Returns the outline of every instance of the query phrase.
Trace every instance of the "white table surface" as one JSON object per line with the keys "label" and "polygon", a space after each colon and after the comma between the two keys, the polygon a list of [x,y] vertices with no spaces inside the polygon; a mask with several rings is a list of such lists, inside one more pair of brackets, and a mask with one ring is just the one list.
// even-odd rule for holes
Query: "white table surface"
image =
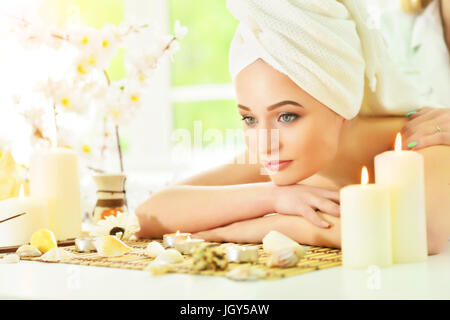
{"label": "white table surface", "polygon": [[450,242],[441,254],[428,257],[428,261],[423,263],[400,265],[379,269],[352,270],[341,267],[335,267],[278,280],[267,281],[239,282],[220,277],[215,277],[173,274],[161,276],[152,276],[148,272],[110,268],[22,261],[17,264],[0,264],[0,299],[194,299],[263,299],[440,299],[450,299]]}

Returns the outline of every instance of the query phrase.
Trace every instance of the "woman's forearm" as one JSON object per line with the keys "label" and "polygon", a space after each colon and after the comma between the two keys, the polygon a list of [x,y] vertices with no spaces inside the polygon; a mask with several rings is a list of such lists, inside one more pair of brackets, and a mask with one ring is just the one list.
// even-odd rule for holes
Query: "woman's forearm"
{"label": "woman's forearm", "polygon": [[153,195],[135,210],[141,226],[141,230],[136,236],[143,237],[161,237],[164,233],[174,232],[178,230],[191,233],[211,229],[238,221],[255,218],[273,212],[273,191],[274,185],[270,182],[225,186],[176,186],[163,190]]}
{"label": "woman's forearm", "polygon": [[253,219],[234,223],[226,226],[194,234],[195,237],[201,238],[207,241],[246,243],[261,243],[265,235],[272,230],[278,231],[284,234],[302,244],[308,245],[340,248],[341,244],[340,239],[340,218],[324,214],[320,214],[323,219],[330,223],[331,227],[327,229],[320,228],[313,225],[302,217],[276,214],[268,216]]}
{"label": "woman's forearm", "polygon": [[441,0],[441,9],[444,32],[444,34],[445,40],[450,52],[450,1],[446,0]]}

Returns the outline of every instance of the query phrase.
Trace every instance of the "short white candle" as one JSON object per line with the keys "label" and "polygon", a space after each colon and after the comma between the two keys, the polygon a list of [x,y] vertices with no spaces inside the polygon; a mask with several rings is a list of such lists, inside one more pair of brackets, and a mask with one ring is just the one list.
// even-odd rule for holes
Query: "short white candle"
{"label": "short white candle", "polygon": [[30,193],[32,197],[44,199],[48,201],[49,207],[49,227],[53,232],[58,240],[63,240],[75,238],[79,236],[81,232],[81,206],[80,183],[78,169],[78,162],[77,155],[72,151],[65,148],[54,148],[37,151],[31,158],[30,163]]}
{"label": "short white candle", "polygon": [[168,234],[163,235],[163,241],[166,246],[170,248],[173,247],[174,247],[175,242],[180,241],[184,241],[188,239],[191,235],[191,233],[180,233],[178,230],[176,233]]}
{"label": "short white candle", "polygon": [[390,266],[392,262],[391,226],[390,217],[389,187],[372,184],[368,184],[368,174],[365,166],[362,173],[361,185],[352,185],[342,188],[340,192],[341,220],[341,241],[343,266],[350,268],[364,268],[372,265],[376,265],[380,267]]}
{"label": "short white candle", "polygon": [[48,206],[46,201],[29,197],[23,197],[23,185],[21,191],[21,197],[8,199],[0,202],[0,222],[0,236],[0,247],[22,245],[29,242],[32,234],[37,230],[43,228],[48,228]]}
{"label": "short white candle", "polygon": [[393,255],[393,263],[409,263],[425,261],[427,258],[427,245],[425,199],[424,174],[424,168],[423,157],[419,153],[412,151],[401,151],[402,142],[400,133],[396,137],[395,150],[385,152],[375,157],[375,169],[376,183],[385,185],[390,188],[391,200]]}
{"label": "short white candle", "polygon": [[189,254],[198,246],[204,243],[204,239],[192,239],[188,236],[187,240],[183,240],[175,241],[174,245],[175,249],[179,251],[183,254]]}

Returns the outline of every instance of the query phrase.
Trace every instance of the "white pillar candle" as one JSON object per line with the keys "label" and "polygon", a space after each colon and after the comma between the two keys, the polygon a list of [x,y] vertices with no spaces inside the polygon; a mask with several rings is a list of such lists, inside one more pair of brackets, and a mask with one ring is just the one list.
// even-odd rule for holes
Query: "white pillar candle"
{"label": "white pillar candle", "polygon": [[364,268],[372,265],[376,265],[380,267],[390,266],[392,262],[391,226],[390,217],[389,188],[384,186],[373,184],[368,184],[368,175],[366,167],[363,168],[361,185],[352,185],[342,188],[340,192],[341,220],[341,242],[343,266],[350,268]]}
{"label": "white pillar candle", "polygon": [[65,148],[53,148],[51,149],[41,150],[32,156],[30,162],[30,193],[32,197],[44,199],[48,201],[49,207],[49,227],[54,233],[57,240],[63,240],[75,238],[79,236],[81,232],[81,204],[80,185],[78,169],[78,160],[76,154],[72,151]]}
{"label": "white pillar candle", "polygon": [[399,133],[395,143],[395,150],[385,152],[375,157],[375,169],[376,183],[390,186],[391,201],[393,256],[394,263],[409,263],[425,261],[427,257],[426,215],[425,206],[424,168],[423,156],[413,151],[401,151],[402,141]]}
{"label": "white pillar candle", "polygon": [[17,246],[25,244],[29,242],[32,234],[37,230],[43,228],[48,228],[48,206],[46,201],[29,197],[22,197],[8,199],[0,202],[0,247],[9,246]]}

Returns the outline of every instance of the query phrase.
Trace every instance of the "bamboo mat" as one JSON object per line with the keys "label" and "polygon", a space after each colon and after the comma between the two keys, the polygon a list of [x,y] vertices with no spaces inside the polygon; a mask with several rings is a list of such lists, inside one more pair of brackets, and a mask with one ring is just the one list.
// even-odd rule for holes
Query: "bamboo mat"
{"label": "bamboo mat", "polygon": [[[341,265],[341,251],[337,249],[321,247],[305,246],[309,249],[306,254],[295,267],[287,268],[270,268],[265,265],[269,255],[262,250],[262,243],[258,245],[259,262],[253,264],[247,263],[229,263],[227,269],[215,271],[211,270],[195,271],[192,267],[192,259],[190,255],[184,255],[184,262],[172,265],[172,273],[195,274],[213,276],[225,276],[227,272],[235,268],[243,266],[265,270],[265,276],[260,279],[269,280],[278,279]],[[65,249],[75,254],[75,257],[57,263],[104,267],[124,269],[143,270],[147,267],[150,262],[154,260],[146,255],[144,250],[151,240],[140,240],[138,241],[127,241],[125,242],[135,250],[122,256],[116,257],[100,257],[96,252],[86,253],[80,253],[76,251],[75,246],[66,246]],[[33,258],[22,258],[22,260],[39,261],[45,263],[50,263],[41,261],[39,257]],[[219,247],[222,243],[217,243],[211,242],[212,245]],[[162,240],[156,240],[159,242],[164,246]],[[255,246],[253,244],[242,246]],[[0,254],[0,258],[5,255]]]}

